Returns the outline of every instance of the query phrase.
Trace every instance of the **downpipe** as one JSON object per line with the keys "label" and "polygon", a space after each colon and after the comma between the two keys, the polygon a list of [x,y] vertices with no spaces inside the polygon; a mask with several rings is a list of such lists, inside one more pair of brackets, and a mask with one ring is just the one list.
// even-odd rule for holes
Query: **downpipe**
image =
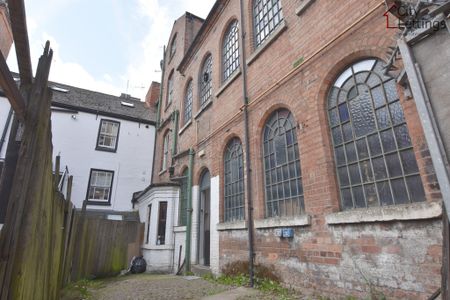
{"label": "downpipe", "polygon": [[249,267],[250,287],[254,287],[254,260],[255,256],[254,249],[254,238],[253,234],[254,230],[253,225],[253,209],[252,196],[251,173],[250,145],[249,130],[248,103],[249,105],[247,86],[247,68],[245,56],[245,18],[243,0],[240,0],[241,36],[240,34],[241,50],[241,60],[243,84],[243,98],[244,104],[243,108],[244,120],[245,148],[246,170],[247,203],[248,211],[248,228],[249,250]]}

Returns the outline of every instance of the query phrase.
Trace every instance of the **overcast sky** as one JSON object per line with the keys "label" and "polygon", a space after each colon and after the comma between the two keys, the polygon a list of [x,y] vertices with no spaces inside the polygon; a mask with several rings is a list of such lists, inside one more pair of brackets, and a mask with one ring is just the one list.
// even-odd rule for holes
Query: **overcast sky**
{"label": "overcast sky", "polygon": [[[174,21],[186,11],[188,11],[205,19],[215,0],[53,0],[37,1],[25,0],[33,70],[35,75],[38,60],[46,40],[50,40],[54,53],[50,76],[50,80],[97,91],[118,95],[122,92],[127,92],[133,96],[143,99],[152,80],[160,82],[161,75],[159,63],[162,58],[163,47],[167,42]],[[7,58],[11,71],[18,71],[14,47]]]}

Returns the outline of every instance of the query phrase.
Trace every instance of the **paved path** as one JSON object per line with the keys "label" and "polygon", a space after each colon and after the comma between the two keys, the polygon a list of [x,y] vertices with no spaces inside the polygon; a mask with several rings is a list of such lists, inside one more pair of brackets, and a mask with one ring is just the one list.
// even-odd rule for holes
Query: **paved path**
{"label": "paved path", "polygon": [[201,299],[207,296],[214,295],[234,288],[217,284],[209,282],[197,277],[185,277],[165,275],[133,275],[112,280],[108,280],[98,288],[90,290],[92,295],[91,299],[106,300],[145,300],[150,299],[154,300],[181,299]]}

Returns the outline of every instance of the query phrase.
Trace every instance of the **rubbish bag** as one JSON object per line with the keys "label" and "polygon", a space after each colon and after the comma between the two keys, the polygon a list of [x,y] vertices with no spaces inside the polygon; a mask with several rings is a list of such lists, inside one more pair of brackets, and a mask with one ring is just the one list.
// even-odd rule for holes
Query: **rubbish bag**
{"label": "rubbish bag", "polygon": [[131,264],[131,268],[130,269],[131,273],[135,274],[139,273],[143,273],[146,271],[146,267],[147,265],[145,260],[142,255],[141,256],[137,256],[133,257]]}

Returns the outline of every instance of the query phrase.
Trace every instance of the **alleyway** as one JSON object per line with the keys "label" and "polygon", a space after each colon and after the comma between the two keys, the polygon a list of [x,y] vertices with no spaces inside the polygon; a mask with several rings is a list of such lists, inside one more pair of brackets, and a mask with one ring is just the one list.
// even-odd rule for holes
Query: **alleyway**
{"label": "alleyway", "polygon": [[228,286],[215,283],[193,276],[186,277],[166,275],[133,275],[111,279],[90,281],[73,286],[65,291],[62,300],[79,300],[83,299],[96,300],[125,300],[129,299],[138,300],[145,300],[150,299],[154,300],[181,299],[228,300],[240,299],[241,300],[249,300],[256,299],[260,300],[279,299],[276,296],[248,288]]}

